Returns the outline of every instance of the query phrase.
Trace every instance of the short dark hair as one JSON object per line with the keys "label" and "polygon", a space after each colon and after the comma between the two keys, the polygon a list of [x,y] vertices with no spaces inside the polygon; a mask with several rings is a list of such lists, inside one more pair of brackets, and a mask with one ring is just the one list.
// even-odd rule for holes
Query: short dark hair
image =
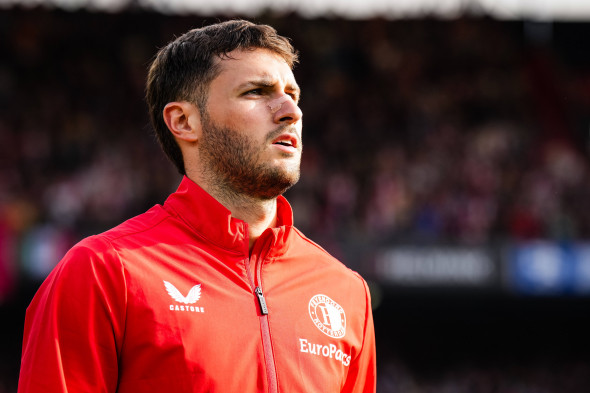
{"label": "short dark hair", "polygon": [[191,30],[172,41],[159,50],[149,69],[146,86],[146,99],[152,125],[162,148],[181,174],[185,174],[184,160],[179,146],[163,119],[163,109],[169,102],[178,101],[195,102],[202,114],[205,112],[210,82],[219,74],[220,68],[217,59],[227,57],[230,52],[237,50],[267,49],[279,55],[293,68],[298,59],[298,54],[287,38],[279,35],[273,27],[266,25],[260,25],[244,20],[231,20]]}

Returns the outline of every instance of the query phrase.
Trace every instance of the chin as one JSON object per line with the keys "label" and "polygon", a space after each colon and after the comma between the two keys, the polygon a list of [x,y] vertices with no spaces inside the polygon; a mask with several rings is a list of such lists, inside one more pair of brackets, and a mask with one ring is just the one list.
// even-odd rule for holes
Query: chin
{"label": "chin", "polygon": [[257,188],[256,197],[261,199],[268,200],[276,198],[284,193],[294,185],[297,183],[300,177],[300,172],[298,168],[297,170],[285,171],[276,171],[270,176],[268,176],[260,182],[261,187]]}

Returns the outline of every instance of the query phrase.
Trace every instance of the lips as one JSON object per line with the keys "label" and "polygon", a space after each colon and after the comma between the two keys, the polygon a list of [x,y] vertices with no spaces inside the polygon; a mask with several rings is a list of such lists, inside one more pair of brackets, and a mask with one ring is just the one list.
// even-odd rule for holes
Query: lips
{"label": "lips", "polygon": [[297,148],[299,143],[297,138],[294,134],[290,133],[284,133],[275,138],[272,142],[272,144],[290,147]]}

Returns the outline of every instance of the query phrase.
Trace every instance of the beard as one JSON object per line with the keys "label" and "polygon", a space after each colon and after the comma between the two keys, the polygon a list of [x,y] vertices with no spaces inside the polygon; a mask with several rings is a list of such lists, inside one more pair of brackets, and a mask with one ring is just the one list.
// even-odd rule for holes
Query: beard
{"label": "beard", "polygon": [[[271,141],[279,135],[288,130],[290,126],[282,126],[268,134],[262,143],[257,142],[245,134],[231,128],[216,126],[205,113],[202,117],[203,130],[199,150],[203,174],[208,178],[211,184],[216,186],[219,191],[229,196],[241,195],[263,200],[275,199],[299,181],[300,171],[300,159],[293,163],[283,166],[272,166],[268,160],[264,160],[263,154]],[[286,159],[290,156],[286,153],[282,153]],[[301,142],[298,147],[300,152],[302,147]]]}

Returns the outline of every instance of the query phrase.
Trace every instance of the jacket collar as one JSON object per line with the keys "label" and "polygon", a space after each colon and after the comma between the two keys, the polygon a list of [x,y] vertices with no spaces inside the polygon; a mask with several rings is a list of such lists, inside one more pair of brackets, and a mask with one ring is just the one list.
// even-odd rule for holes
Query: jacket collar
{"label": "jacket collar", "polygon": [[[234,252],[248,254],[248,231],[247,222],[231,217],[231,212],[198,185],[188,178],[184,176],[176,192],[170,195],[164,204],[164,208],[172,214],[182,220],[200,236],[218,246]],[[293,219],[292,208],[283,196],[279,196],[277,200],[277,224],[273,231],[277,235],[293,225]]]}

